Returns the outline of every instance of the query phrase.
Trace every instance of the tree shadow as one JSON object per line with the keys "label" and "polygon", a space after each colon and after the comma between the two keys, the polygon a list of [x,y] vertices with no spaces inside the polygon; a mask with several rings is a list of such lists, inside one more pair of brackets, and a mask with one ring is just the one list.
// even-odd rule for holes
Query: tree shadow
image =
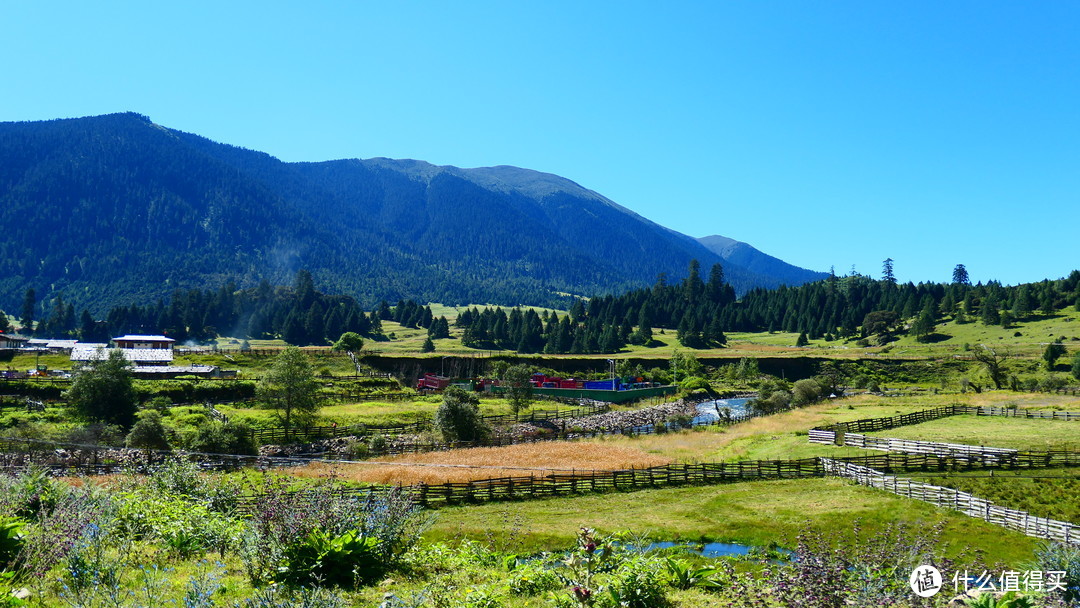
{"label": "tree shadow", "polygon": [[921,337],[917,340],[921,343],[937,343],[951,339],[953,337],[950,335],[934,332]]}

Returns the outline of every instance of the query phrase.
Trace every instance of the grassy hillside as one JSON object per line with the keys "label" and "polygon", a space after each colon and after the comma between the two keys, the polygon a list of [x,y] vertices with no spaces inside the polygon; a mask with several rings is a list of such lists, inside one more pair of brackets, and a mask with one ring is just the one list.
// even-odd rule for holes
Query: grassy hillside
{"label": "grassy hillside", "polygon": [[[811,340],[806,347],[795,347],[798,333],[778,332],[727,332],[728,344],[723,348],[692,350],[678,344],[674,330],[653,328],[654,344],[648,347],[631,345],[623,349],[618,355],[648,358],[670,358],[674,351],[692,352],[701,357],[801,357],[805,356],[839,358],[918,358],[965,357],[971,348],[981,345],[1004,348],[1018,358],[1039,360],[1047,344],[1060,337],[1071,354],[1080,348],[1080,314],[1061,313],[1045,317],[1036,314],[1029,320],[1018,322],[1006,329],[999,326],[988,326],[979,321],[960,324],[950,321],[938,324],[933,343],[920,343],[912,336],[905,335],[885,346],[860,347],[855,340]],[[405,328],[391,321],[382,323],[387,334],[394,334],[394,340],[381,342],[369,341],[366,346],[374,352],[385,354],[419,354],[426,335],[426,330]],[[461,329],[452,326],[457,313],[467,307],[452,307],[434,303],[431,308],[435,316],[446,316],[451,323],[451,339],[435,340],[436,353],[447,354],[488,353],[493,351],[466,348],[460,344]],[[573,357],[611,358],[609,353]],[[1059,361],[1060,370],[1066,370],[1068,356]]]}

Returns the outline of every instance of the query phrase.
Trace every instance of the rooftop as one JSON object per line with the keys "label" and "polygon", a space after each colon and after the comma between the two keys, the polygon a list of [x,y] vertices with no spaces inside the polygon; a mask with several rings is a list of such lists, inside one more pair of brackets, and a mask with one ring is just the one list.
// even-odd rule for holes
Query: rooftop
{"label": "rooftop", "polygon": [[148,342],[175,342],[175,340],[163,335],[129,335],[113,338],[113,341],[125,341]]}
{"label": "rooftop", "polygon": [[[127,360],[133,363],[172,362],[174,353],[169,349],[125,349],[115,349],[122,353]],[[107,358],[109,350],[105,344],[77,343],[73,349],[70,357],[71,361],[89,361]]]}

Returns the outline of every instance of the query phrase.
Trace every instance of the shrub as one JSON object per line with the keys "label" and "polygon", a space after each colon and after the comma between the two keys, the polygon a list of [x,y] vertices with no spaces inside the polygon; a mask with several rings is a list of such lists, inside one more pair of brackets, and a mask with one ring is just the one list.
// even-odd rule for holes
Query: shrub
{"label": "shrub", "polygon": [[672,416],[667,419],[667,423],[669,424],[674,428],[691,428],[693,419],[692,417],[686,414],[678,414]]}
{"label": "shrub", "polygon": [[0,571],[7,570],[21,550],[24,544],[24,530],[27,523],[25,519],[9,515],[0,517]]}
{"label": "shrub", "polygon": [[162,422],[162,415],[153,409],[141,413],[140,417],[126,437],[125,444],[130,448],[140,448],[150,450],[169,450],[169,444],[166,430]]}
{"label": "shrub", "polygon": [[355,574],[355,582],[367,583],[397,565],[402,557],[415,543],[429,522],[428,516],[420,511],[403,492],[394,490],[381,494],[371,493],[365,496],[343,493],[329,483],[293,492],[282,479],[269,479],[263,486],[260,498],[252,503],[253,509],[241,546],[241,556],[246,572],[253,583],[277,580],[300,582],[303,576],[326,576],[311,561],[321,555],[334,562],[332,571],[339,582],[343,571]]}
{"label": "shrub", "polygon": [[124,445],[124,436],[123,429],[117,425],[98,423],[72,429],[68,434],[67,442],[78,445],[89,445],[120,446]]}
{"label": "shrub", "polygon": [[810,379],[803,379],[795,382],[792,388],[792,393],[791,406],[800,407],[814,403],[821,399],[822,393],[821,387],[819,383]]}
{"label": "shrub", "polygon": [[1040,391],[1047,392],[1055,392],[1066,386],[1066,381],[1061,377],[1053,375],[1049,375],[1040,380],[1038,387]]}
{"label": "shrub", "polygon": [[201,472],[196,463],[180,458],[173,458],[151,469],[147,482],[150,490],[164,495],[183,498],[194,501],[205,506],[211,511],[223,513],[230,513],[235,509],[240,492],[234,483],[225,481],[222,477]]}
{"label": "shrub", "polygon": [[754,413],[765,415],[783,411],[789,407],[791,400],[791,394],[782,390],[778,390],[770,393],[768,397],[764,398],[760,397],[749,402],[748,405]]}
{"label": "shrub", "polygon": [[532,596],[550,591],[554,591],[562,587],[562,583],[558,576],[551,568],[545,567],[542,563],[530,562],[514,569],[509,576],[508,585],[511,594],[522,596]]}
{"label": "shrub", "polygon": [[443,400],[435,415],[435,425],[446,442],[462,441],[479,441],[488,435],[489,430],[479,413],[479,402],[476,396],[457,387],[448,387],[443,394]]}
{"label": "shrub", "polygon": [[350,530],[340,535],[332,536],[323,530],[315,529],[298,542],[286,547],[283,553],[283,565],[278,568],[277,579],[291,584],[304,585],[314,582],[338,586],[347,586],[355,583],[368,584],[379,579],[389,565],[380,559],[379,542],[378,538],[362,536],[358,530]]}
{"label": "shrub", "polygon": [[214,512],[204,505],[178,496],[159,493],[148,488],[141,490],[120,494],[116,522],[118,533],[132,540],[150,538],[159,540],[174,554],[185,557],[213,548],[223,554],[227,547],[231,546],[240,533],[240,524],[223,514]]}
{"label": "shrub", "polygon": [[367,458],[372,454],[368,444],[361,439],[354,438],[349,441],[346,447],[346,453],[349,458],[362,460]]}
{"label": "shrub", "polygon": [[1066,573],[1063,578],[1066,589],[1057,592],[1065,603],[1080,602],[1080,547],[1056,542],[1048,542],[1041,545],[1036,552],[1036,565],[1034,569],[1045,571],[1061,571]]}
{"label": "shrub", "polygon": [[111,501],[106,497],[90,491],[86,487],[67,489],[60,492],[51,508],[37,512],[36,525],[27,527],[22,550],[17,559],[18,567],[27,575],[40,581],[44,579],[53,567],[65,560],[90,526],[102,520],[105,512],[111,508]]}
{"label": "shrub", "polygon": [[388,441],[386,436],[382,434],[375,434],[369,440],[368,447],[372,453],[379,454],[385,453],[388,449]]}
{"label": "shrub", "polygon": [[606,598],[600,602],[601,606],[633,608],[662,608],[670,605],[670,601],[666,597],[662,562],[655,558],[644,556],[636,556],[625,561],[614,574],[608,585],[609,602]]}
{"label": "shrub", "polygon": [[194,452],[225,454],[240,454],[253,455],[257,453],[251,428],[244,422],[230,420],[230,422],[210,421],[198,427],[194,435],[187,438],[187,448]]}

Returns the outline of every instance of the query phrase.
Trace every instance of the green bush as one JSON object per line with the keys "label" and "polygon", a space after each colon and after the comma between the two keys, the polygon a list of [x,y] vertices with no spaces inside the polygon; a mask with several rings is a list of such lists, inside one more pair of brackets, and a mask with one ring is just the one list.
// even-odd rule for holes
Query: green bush
{"label": "green bush", "polygon": [[169,450],[169,444],[166,429],[163,424],[161,414],[154,410],[148,410],[140,413],[139,418],[126,437],[125,444],[130,448],[140,448],[150,450]]}
{"label": "green bush", "polygon": [[375,454],[381,454],[386,452],[388,448],[388,440],[386,436],[382,434],[376,434],[371,437],[368,442],[368,447],[371,452]]}
{"label": "green bush", "polygon": [[815,403],[821,399],[822,395],[822,390],[820,385],[817,381],[810,379],[803,379],[795,382],[792,388],[792,393],[791,406],[800,407]]}
{"label": "green bush", "polygon": [[117,531],[121,536],[132,540],[149,539],[159,540],[172,552],[183,558],[206,550],[216,550],[222,553],[231,545],[240,533],[241,524],[194,501],[159,493],[149,489],[119,494],[116,521]]}
{"label": "green bush", "polygon": [[546,567],[541,563],[532,562],[518,567],[511,572],[508,582],[508,587],[511,594],[521,596],[533,596],[560,589],[563,585],[557,574],[551,569]]}
{"label": "green bush", "polygon": [[278,580],[296,585],[323,584],[338,586],[364,585],[377,581],[386,571],[388,565],[381,557],[379,548],[380,542],[378,538],[362,536],[358,530],[351,530],[339,535],[333,536],[318,528],[309,533],[302,541],[286,548],[284,555],[285,565],[278,569]]}
{"label": "green bush", "polygon": [[655,558],[643,556],[635,556],[625,561],[614,574],[608,586],[609,598],[602,597],[598,605],[613,608],[661,608],[672,605],[667,597],[664,578],[664,564]]}
{"label": "green bush", "polygon": [[461,441],[479,441],[488,435],[489,430],[479,412],[479,399],[474,395],[456,387],[448,387],[443,394],[443,401],[435,415],[435,425],[439,430],[444,440],[448,442]]}
{"label": "green bush", "polygon": [[196,429],[195,433],[187,438],[185,447],[194,452],[221,454],[232,454],[251,455],[258,454],[250,426],[243,422],[231,420],[227,422],[210,421]]}
{"label": "green bush", "polygon": [[24,519],[14,516],[1,516],[0,521],[0,571],[7,570],[12,564],[24,545],[24,529],[27,523]]}

